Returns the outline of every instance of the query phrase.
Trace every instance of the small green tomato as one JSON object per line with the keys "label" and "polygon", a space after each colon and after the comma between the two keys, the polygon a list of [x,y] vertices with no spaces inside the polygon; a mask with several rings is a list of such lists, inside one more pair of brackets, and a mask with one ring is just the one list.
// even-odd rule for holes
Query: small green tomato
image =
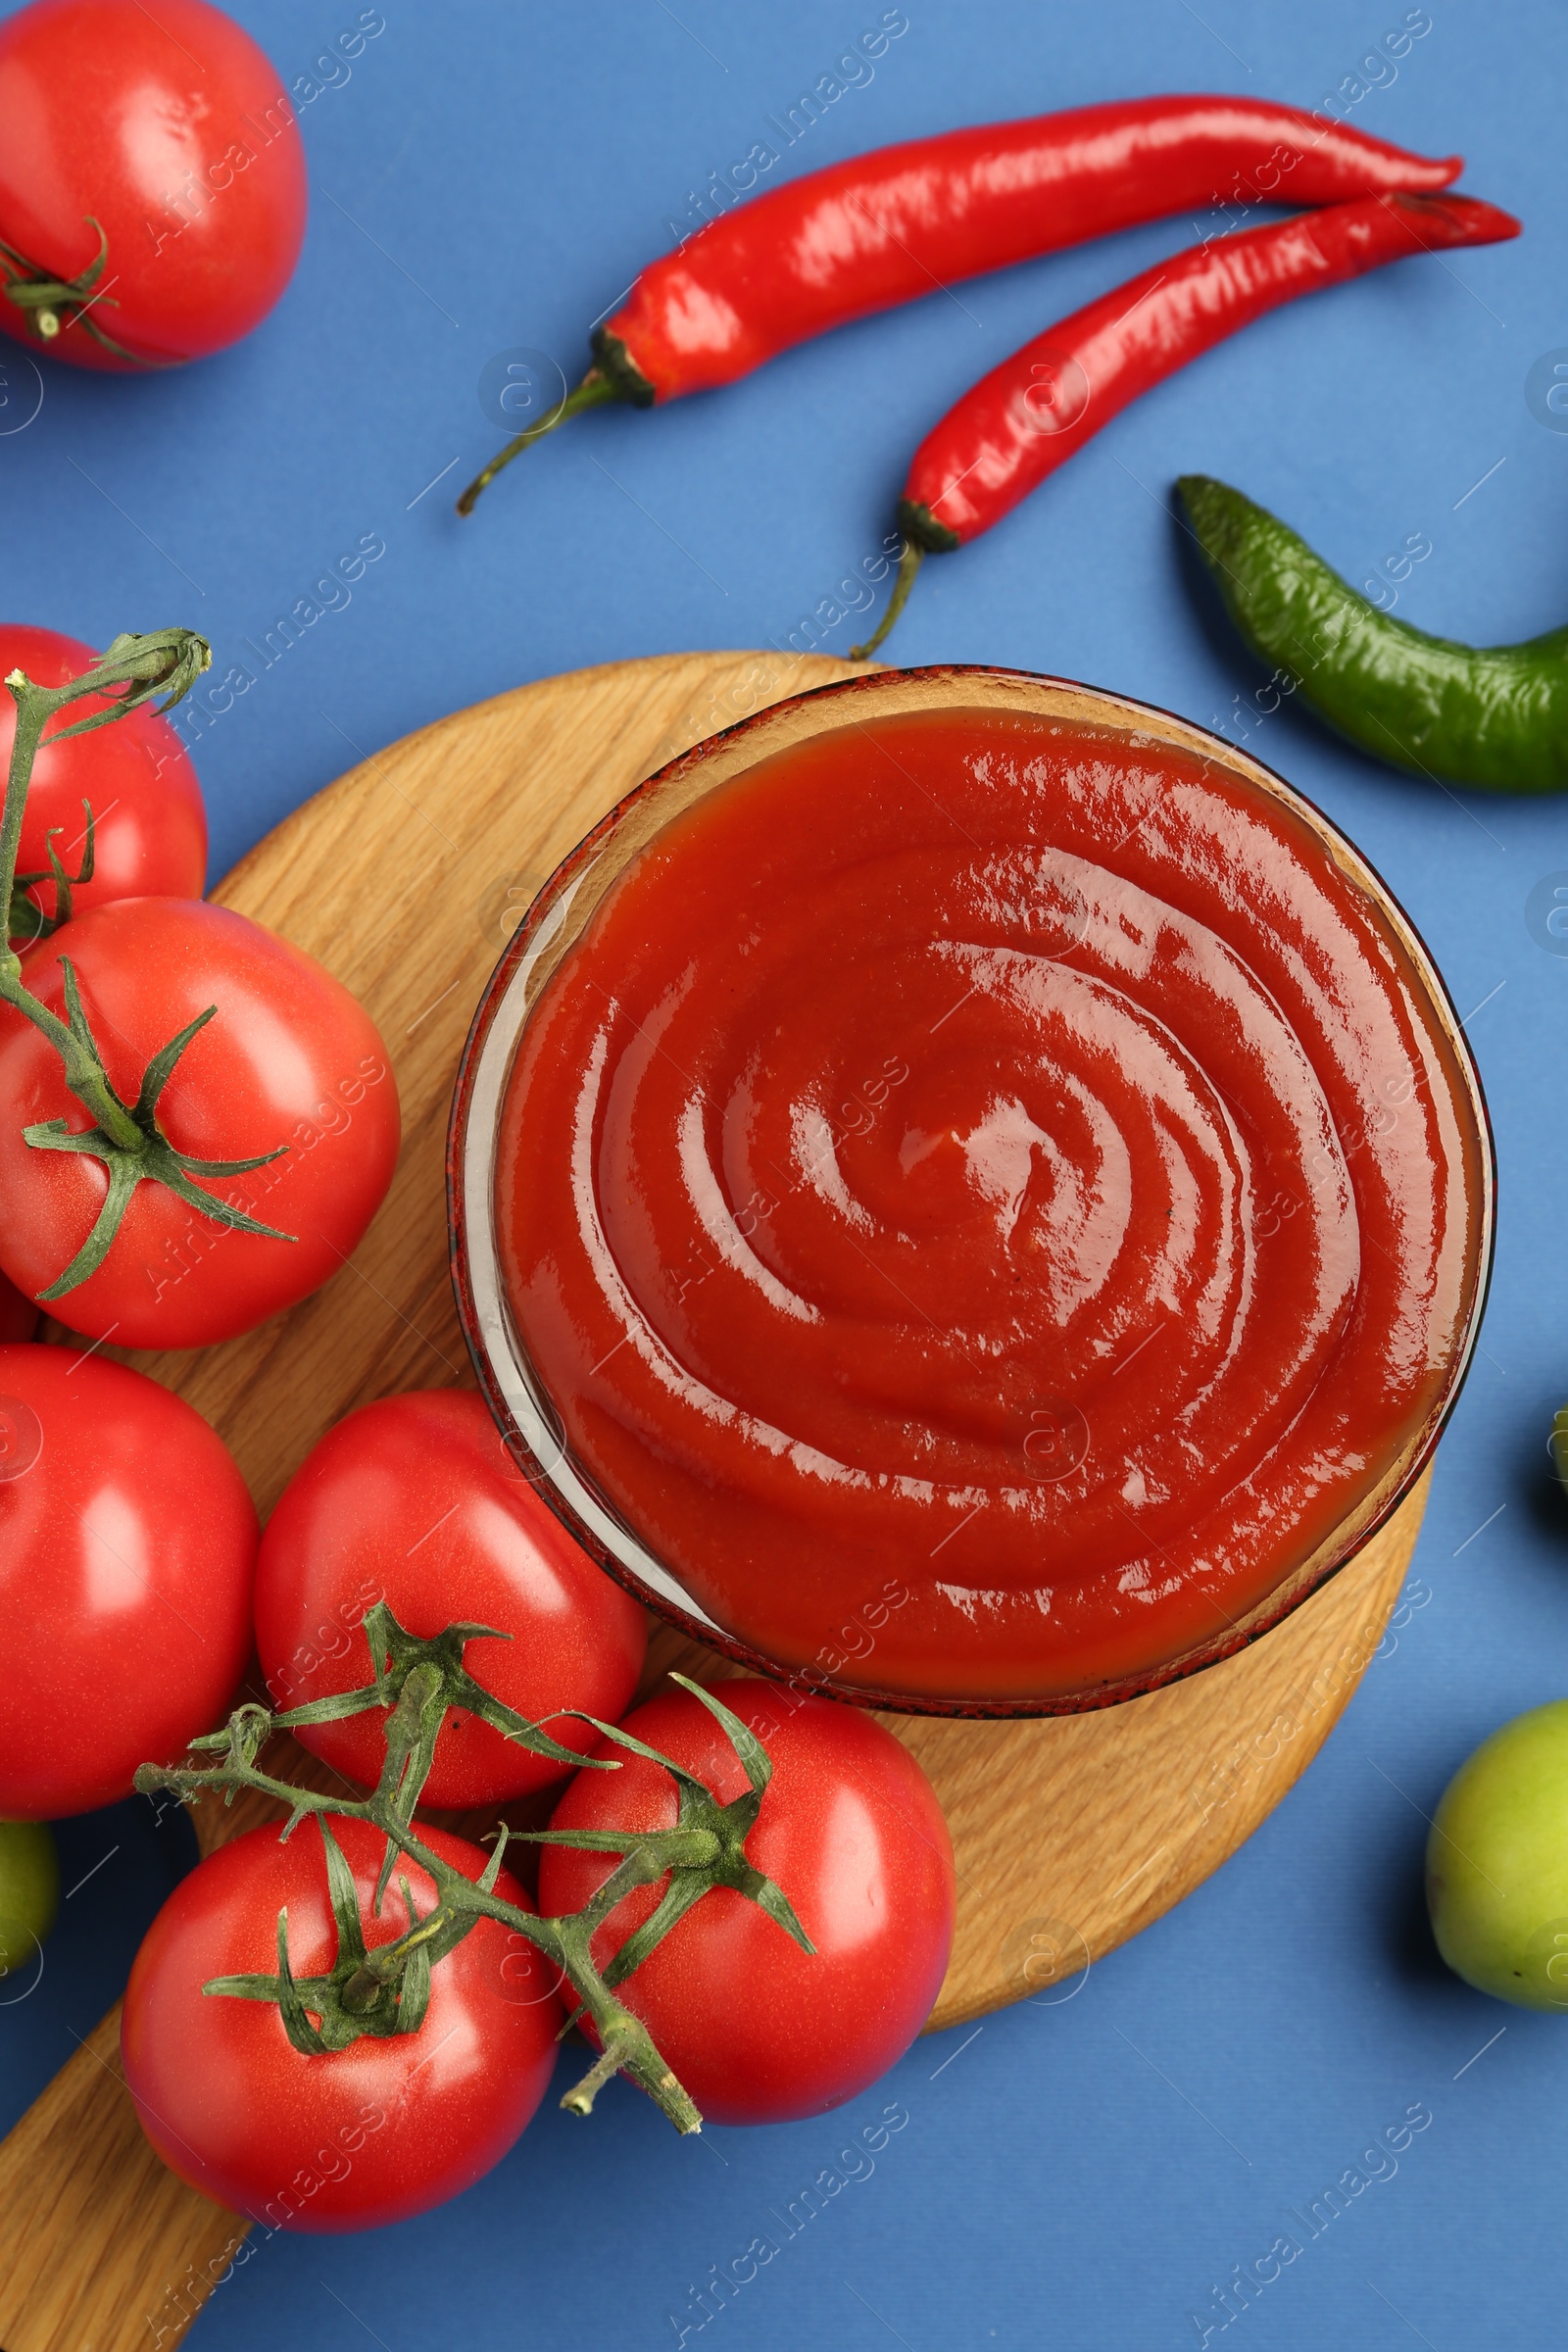
{"label": "small green tomato", "polygon": [[1506,1724],[1480,1746],[1455,1774],[1439,1804],[1427,1850],[1427,1900],[1438,1948],[1447,1965],[1477,1988],[1519,2006],[1568,2012],[1568,1698],[1537,1707]]}
{"label": "small green tomato", "polygon": [[1568,1404],[1556,1410],[1548,1443],[1548,1451],[1559,1483],[1568,1490]]}
{"label": "small green tomato", "polygon": [[0,1821],[0,1980],[19,1977],[36,1964],[39,1951],[55,1921],[59,1900],[59,1870],[53,1834],[46,1823]]}

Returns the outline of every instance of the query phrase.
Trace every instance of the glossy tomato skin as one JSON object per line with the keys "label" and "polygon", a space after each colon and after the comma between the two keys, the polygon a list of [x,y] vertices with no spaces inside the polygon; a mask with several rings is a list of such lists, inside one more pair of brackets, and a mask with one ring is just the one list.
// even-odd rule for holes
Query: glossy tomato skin
{"label": "glossy tomato skin", "polygon": [[[363,1407],[332,1429],[307,1458],[276,1506],[265,1537],[257,1575],[257,1645],[274,1707],[282,1709],[369,1683],[373,1673],[362,1617],[380,1598],[406,1629],[428,1639],[459,1621],[488,1625],[514,1637],[509,1642],[474,1640],[466,1650],[466,1669],[495,1695],[535,1722],[570,1706],[613,1722],[629,1703],[642,1669],[648,1636],[645,1611],[588,1558],[518,1472],[480,1397],[453,1390],[394,1396]],[[428,1805],[457,1808],[509,1799],[564,1779],[570,1769],[510,1742],[488,1726],[449,1710],[423,1797]],[[353,1781],[373,1786],[385,1753],[379,1712],[299,1731],[300,1740]],[[556,1721],[546,1725],[554,1738],[586,1753],[598,1739],[589,1725]]]}
{"label": "glossy tomato skin", "polygon": [[16,306],[0,298],[0,324],[29,348],[88,368],[120,372],[201,358],[240,339],[271,310],[292,275],[303,238],[307,204],[305,159],[292,106],[273,68],[250,36],[208,0],[170,0],[151,12],[123,0],[36,0],[0,24],[0,238],[38,267],[73,281],[94,261],[100,243],[88,220],[100,221],[109,244],[94,315],[108,336],[135,356],[127,362],[105,349],[73,318],[46,343]]}
{"label": "glossy tomato skin", "polygon": [[[62,956],[70,958],[112,1083],[131,1102],[151,1056],[212,1004],[219,1014],[191,1043],[161,1097],[158,1117],[174,1149],[205,1159],[248,1158],[286,1144],[285,1155],[248,1176],[211,1180],[207,1186],[294,1241],[265,1239],[219,1226],[159,1184],[139,1184],[104,1265],[50,1308],[71,1329],[128,1348],[193,1348],[245,1332],[317,1290],[352,1253],[391,1182],[401,1137],[397,1090],[384,1045],[364,1007],[315,960],[241,915],[198,901],[147,898],[117,902],[75,918],[26,957],[25,984],[43,1003],[63,1011]],[[102,1163],[83,1154],[33,1150],[22,1140],[24,1126],[60,1117],[76,1132],[90,1124],[52,1047],[14,1008],[0,1007],[0,1270],[34,1298],[69,1263],[91,1229],[108,1184]]]}
{"label": "glossy tomato skin", "polygon": [[40,1318],[40,1311],[31,1299],[24,1297],[4,1276],[0,1274],[0,1345],[8,1345],[32,1340]]}
{"label": "glossy tomato skin", "polygon": [[[124,2074],[146,2134],[164,2161],[198,2191],[269,2228],[338,2233],[402,2221],[459,2194],[502,2159],[533,2116],[551,2080],[562,2015],[552,1973],[522,1936],[486,1920],[432,1970],[428,2013],[416,2034],[362,2038],[343,2051],[308,2057],[291,2046],[274,2005],[202,1993],[214,1976],[275,1972],[277,1911],[287,1907],[290,1966],[296,1978],[328,1972],[337,1951],[319,1830],[307,1822],[283,1844],[274,1826],[260,1827],[219,1849],[180,1884],[152,1924],[131,1971],[121,2029]],[[369,1909],[384,1840],[367,1823],[334,1817],[331,1827],[353,1870],[368,1947],[391,1941],[410,1926],[398,1880],[407,1875],[421,1916],[432,1909],[436,1888],[426,1873],[405,1860],[394,1874],[377,1920]],[[431,1828],[420,1834],[441,1858],[477,1879],[487,1857],[474,1845]],[[526,1910],[533,1907],[505,1869],[496,1892]]]}
{"label": "glossy tomato skin", "polygon": [[222,1442],[194,1408],[138,1372],[69,1348],[0,1346],[0,1818],[59,1818],[127,1797],[138,1763],[178,1760],[189,1739],[221,1723],[249,1657],[258,1519],[241,1475]]}
{"label": "glossy tomato skin", "polygon": [[[70,874],[80,867],[85,835],[84,801],[91,806],[95,819],[94,876],[72,893],[74,912],[118,899],[149,895],[200,898],[204,887],[208,848],[205,808],[195,770],[173,727],[151,707],[53,748],[50,735],[107,706],[110,698],[93,697],[68,707],[52,720],[33,763],[21,839],[18,872],[48,871],[48,834],[58,827],[55,848]],[[18,624],[0,624],[0,677],[20,667],[35,685],[55,687],[81,675],[99,658],[91,646],[50,630]],[[16,709],[8,695],[0,697],[0,774],[9,762],[15,732]],[[56,912],[53,881],[34,885],[28,895],[46,915]]]}
{"label": "glossy tomato skin", "polygon": [[[781,2122],[822,2113],[860,2093],[903,2055],[927,2019],[945,1975],[953,1938],[956,1886],[951,1839],[938,1800],[915,1759],[867,1713],[750,1679],[723,1682],[717,1694],[761,1739],[774,1770],[746,1851],[787,1893],[817,1953],[810,1958],[753,1903],[724,1888],[708,1892],[618,1989],[708,2120],[731,2125]],[[627,1716],[623,1728],[699,1775],[726,1802],[748,1786],[733,1746],[700,1701],[683,1691],[656,1698]],[[662,1769],[631,1756],[617,1774],[578,1774],[554,1813],[552,1829],[665,1827],[677,1817],[673,1782]],[[602,1855],[550,1845],[541,1850],[540,1908],[549,1917],[581,1909],[614,1865]],[[593,1945],[601,1967],[653,1909],[665,1881],[620,1903]]]}

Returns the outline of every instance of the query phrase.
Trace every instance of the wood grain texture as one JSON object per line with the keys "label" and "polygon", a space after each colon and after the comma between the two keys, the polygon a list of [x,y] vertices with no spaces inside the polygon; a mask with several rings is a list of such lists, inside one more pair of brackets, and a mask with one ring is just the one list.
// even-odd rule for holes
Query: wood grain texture
{"label": "wood grain texture", "polygon": [[220,2275],[245,2246],[247,2225],[184,2187],[152,2154],[121,2077],[118,2004],[81,2045],[0,2148],[0,2335],[7,2352],[128,2352],[131,2345],[172,2344],[187,2327]]}
{"label": "wood grain texture", "polygon": [[[855,673],[826,660],[745,654],[657,658],[542,681],[440,722],[368,760],[268,836],[214,895],[309,949],[364,1000],[385,1038],[403,1101],[404,1145],[392,1192],[353,1261],[317,1297],[256,1334],[200,1354],[128,1356],[202,1409],[229,1443],[264,1513],[321,1432],[358,1403],[404,1389],[471,1383],[446,1274],[444,1153],[449,1094],[473,1005],[513,925],[562,855],[637,781],[693,743],[784,696]],[[884,1717],[930,1774],[952,1826],[959,1875],[958,1937],[931,2027],[957,2025],[1012,2000],[1069,1998],[1089,1966],[1171,1907],[1232,1854],[1294,1784],[1338,1719],[1382,1634],[1404,1575],[1425,1501],[1425,1481],[1352,1563],[1270,1635],[1198,1677],[1102,1713],[1009,1725]],[[240,2222],[182,2186],[150,2152],[119,2077],[117,2008],[86,2040],[0,2148],[0,2343],[7,2352],[116,2352],[174,2342],[227,2264],[262,2250]],[[651,1645],[651,1676],[674,1664],[713,1681],[733,1670],[663,1628]],[[266,1808],[201,1809],[196,1826],[205,1849],[254,1823]],[[320,1769],[292,1749],[301,1776]]]}

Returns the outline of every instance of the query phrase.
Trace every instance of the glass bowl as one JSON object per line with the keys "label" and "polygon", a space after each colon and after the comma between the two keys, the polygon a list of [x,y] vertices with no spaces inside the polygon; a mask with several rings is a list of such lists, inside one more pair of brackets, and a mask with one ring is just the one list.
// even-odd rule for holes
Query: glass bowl
{"label": "glass bowl", "polygon": [[[1452,1004],[1423,942],[1379,876],[1316,808],[1269,769],[1213,734],[1160,710],[1068,681],[1021,672],[957,665],[874,672],[788,699],[699,744],[634,790],[565,858],[526,911],[482,996],[466,1047],[455,1091],[448,1153],[450,1244],[460,1319],[484,1394],[522,1474],[600,1565],[672,1626],[748,1669],[872,1707],[912,1714],[1003,1718],[1073,1713],[1117,1703],[1216,1662],[1269,1630],[1352,1558],[1408,1494],[1427,1463],[1461,1387],[1482,1320],[1493,1250],[1494,1164],[1483,1091]],[[500,1116],[515,1054],[533,1004],[619,874],[664,823],[766,757],[850,722],[901,712],[997,710],[1119,730],[1203,757],[1231,782],[1283,803],[1316,837],[1396,935],[1454,1063],[1454,1107],[1479,1172],[1477,1223],[1463,1313],[1431,1408],[1369,1491],[1308,1557],[1292,1562],[1264,1599],[1197,1649],[1118,1683],[1032,1698],[948,1698],[878,1690],[772,1659],[716,1624],[595,1485],[564,1440],[562,1421],[524,1350],[504,1291],[493,1214]]]}

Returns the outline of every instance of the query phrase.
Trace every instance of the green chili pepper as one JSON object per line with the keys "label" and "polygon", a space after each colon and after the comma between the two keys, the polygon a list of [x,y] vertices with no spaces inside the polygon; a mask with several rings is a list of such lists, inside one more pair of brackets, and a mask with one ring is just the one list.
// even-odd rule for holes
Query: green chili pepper
{"label": "green chili pepper", "polygon": [[1377,609],[1329,567],[1292,529],[1238,491],[1208,476],[1185,476],[1177,484],[1199,545],[1234,624],[1256,656],[1290,675],[1303,699],[1332,726],[1373,756],[1403,768],[1490,790],[1538,794],[1568,789],[1568,627],[1512,646],[1478,648],[1426,634]]}

